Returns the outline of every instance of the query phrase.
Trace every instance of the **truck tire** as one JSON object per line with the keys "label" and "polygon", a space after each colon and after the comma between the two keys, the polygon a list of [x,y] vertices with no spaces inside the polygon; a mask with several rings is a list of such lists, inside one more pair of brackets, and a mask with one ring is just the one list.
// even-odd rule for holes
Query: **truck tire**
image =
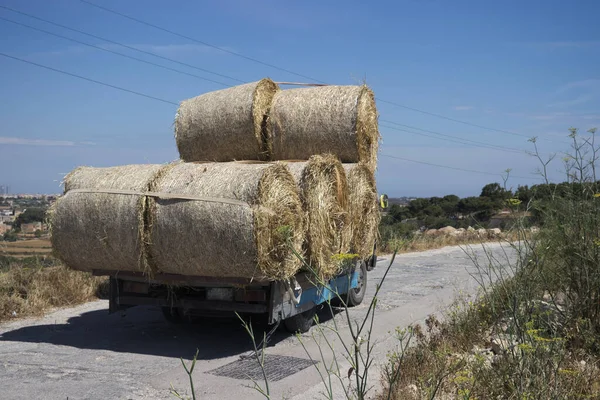
{"label": "truck tire", "polygon": [[291,333],[298,333],[296,332],[304,333],[308,332],[312,326],[316,312],[316,307],[314,307],[302,313],[298,314],[284,320],[284,324],[287,331]]}
{"label": "truck tire", "polygon": [[364,298],[366,292],[367,284],[367,266],[363,260],[360,264],[358,280],[358,287],[351,289],[347,295],[347,301],[348,306],[352,307],[357,306],[361,304]]}
{"label": "truck tire", "polygon": [[377,243],[374,244],[373,253],[371,257],[369,257],[367,264],[367,270],[370,271],[374,269],[377,263]]}
{"label": "truck tire", "polygon": [[165,306],[167,307],[161,307],[162,312],[164,316],[167,321],[174,324],[178,324],[183,322],[183,318],[181,314],[179,309],[175,307],[171,307]]}

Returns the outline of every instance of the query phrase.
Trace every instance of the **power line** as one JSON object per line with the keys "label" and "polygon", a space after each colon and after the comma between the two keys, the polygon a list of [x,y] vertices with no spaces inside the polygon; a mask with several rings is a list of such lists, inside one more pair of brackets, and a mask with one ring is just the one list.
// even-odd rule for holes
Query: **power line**
{"label": "power line", "polygon": [[[0,56],[15,60],[42,68],[62,74],[73,77],[128,93],[154,100],[168,104],[178,106],[178,103],[139,92],[89,78],[62,70],[51,67],[13,56],[0,52]],[[495,176],[500,175],[489,172],[479,171],[444,165],[409,159],[403,157],[393,156],[385,154],[380,154],[381,156],[410,162],[442,168],[460,171]],[[536,178],[529,177],[513,176],[514,178],[529,179],[534,179]]]}
{"label": "power line", "polygon": [[526,153],[524,150],[520,149],[497,145],[473,140],[459,137],[438,132],[415,127],[386,120],[379,120],[383,122],[404,127],[430,133],[441,136],[442,137],[437,137],[394,127],[387,126],[387,128],[402,131],[433,138],[466,144],[472,145],[477,147],[481,147],[493,149],[507,152],[516,153]]}
{"label": "power line", "polygon": [[[117,52],[98,46],[87,43],[61,35],[21,23],[8,19],[0,17],[2,19],[8,22],[40,32],[67,40],[127,58],[143,63],[211,82],[224,86],[230,86],[230,85],[183,71],[158,64]],[[382,120],[382,121],[396,125],[431,133],[437,135],[457,139],[455,140],[443,139],[442,140],[464,144],[471,144],[486,148],[510,151],[511,152],[523,152],[523,150],[516,149],[462,138],[416,127],[397,123],[393,121]],[[94,35],[75,29],[41,18],[0,5],[0,8],[4,8],[10,11],[51,24],[66,29],[112,43],[117,44],[120,46],[138,51],[142,53],[151,55],[187,66],[196,68],[196,67],[189,64],[179,62],[175,60],[148,52]],[[217,75],[241,82],[245,82],[239,79],[224,75],[215,73]],[[412,132],[400,129],[390,127],[388,128],[415,134],[419,134],[416,132]],[[456,140],[461,140],[471,143],[464,143]],[[421,136],[432,137],[422,133]],[[201,67],[196,69],[207,71]]]}
{"label": "power line", "polygon": [[379,125],[382,127],[402,132],[405,132],[416,135],[430,138],[438,140],[442,140],[454,143],[457,143],[470,146],[487,149],[500,151],[513,154],[522,154],[520,153],[527,154],[523,151],[516,152],[514,151],[505,150],[501,148],[492,147],[491,145],[481,145],[475,144],[460,140],[449,138],[439,137],[420,132],[416,132],[404,129],[398,128],[393,126]]}
{"label": "power line", "polygon": [[438,114],[422,110],[407,106],[401,104],[378,98],[375,100],[385,103],[398,107],[421,113],[443,119],[467,125],[476,127],[482,129],[504,133],[516,136],[523,137],[530,139],[529,136],[505,130],[488,127],[481,125],[474,124],[469,122],[456,119],[448,117]]}
{"label": "power line", "polygon": [[190,64],[183,62],[148,51],[147,51],[106,38],[101,37],[78,29],[73,28],[42,18],[29,14],[0,4],[0,8],[34,19],[68,30],[109,43],[141,53],[178,64],[184,66],[228,79],[241,83],[246,83],[246,82],[236,78],[209,70]]}
{"label": "power line", "polygon": [[81,2],[105,11],[118,15],[122,17],[136,22],[168,33],[180,37],[226,53],[266,66],[300,77],[314,81],[314,82],[325,83],[316,79],[269,63],[264,62],[260,60],[217,46],[173,31],[136,18],[85,0],[80,0]]}
{"label": "power line", "polygon": [[[259,60],[180,34],[158,26],[95,4],[84,0],[79,1],[134,21],[204,45],[251,61],[318,82],[323,82],[307,76],[263,62]],[[220,76],[240,82],[244,81],[225,75],[217,73],[184,63],[130,46],[56,23],[0,5],[0,7],[50,24],[133,50]],[[177,105],[177,103],[91,79],[67,72],[0,53],[0,55],[88,81],[123,91],[170,104]],[[26,25],[2,18],[6,21],[45,33],[119,55],[152,65],[213,82],[225,86],[229,85],[153,63],[96,46]],[[390,121],[383,121],[393,124],[432,133],[450,138],[451,139],[441,139],[460,143],[478,145],[482,147],[513,152],[524,152],[521,150],[459,138],[454,136],[405,125]],[[508,131],[477,125],[406,106],[378,98],[379,101],[418,112],[477,127],[524,137],[528,136]],[[494,174],[422,162],[406,159],[404,160],[469,172],[482,173],[494,175]],[[393,127],[388,128],[416,134],[417,133]],[[422,134],[421,135],[430,137],[432,136]],[[394,158],[393,156],[385,156]]]}
{"label": "power line", "polygon": [[164,69],[200,79],[210,82],[218,84],[222,86],[229,87],[230,85],[197,75],[155,63],[131,56],[98,46],[81,41],[38,28],[25,24],[11,20],[6,18],[0,17],[0,19],[29,29],[60,38],[93,48],[130,59]]}
{"label": "power line", "polygon": [[[407,158],[395,156],[384,154],[380,154],[380,156],[410,162],[431,166],[448,169],[460,171],[480,174],[494,176],[501,176],[501,174],[474,170],[461,168],[421,161],[409,159]],[[510,177],[514,178],[527,179],[541,179],[539,178],[510,175]]]}
{"label": "power line", "polygon": [[[94,3],[87,0],[80,0],[81,2],[105,11],[153,28],[215,49],[250,61],[301,77],[320,83],[326,83],[317,79],[268,63],[206,42],[171,30],[125,14]],[[376,98],[377,101],[392,105],[431,116],[483,129],[531,139],[529,136],[518,133],[476,124],[427,111],[418,109],[380,98]],[[552,142],[553,140],[544,138],[539,139]]]}
{"label": "power line", "polygon": [[79,75],[44,65],[23,59],[0,52],[0,56],[19,61],[59,73],[94,83],[115,89],[132,94],[151,99],[165,103],[177,106],[180,104],[167,100],[132,90],[99,81]]}

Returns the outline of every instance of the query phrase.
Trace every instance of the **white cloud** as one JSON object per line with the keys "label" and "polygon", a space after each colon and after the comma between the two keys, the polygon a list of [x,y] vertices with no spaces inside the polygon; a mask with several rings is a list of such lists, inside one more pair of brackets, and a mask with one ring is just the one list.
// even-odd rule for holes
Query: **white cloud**
{"label": "white cloud", "polygon": [[465,111],[470,110],[474,108],[473,106],[463,105],[459,105],[461,106],[454,106],[453,109],[457,111]]}
{"label": "white cloud", "polygon": [[555,108],[563,108],[570,107],[587,103],[595,98],[592,94],[583,94],[569,100],[561,101],[554,103],[548,105],[548,107]]}
{"label": "white cloud", "polygon": [[600,41],[554,41],[552,42],[544,42],[540,43],[540,45],[551,48],[585,48],[596,47],[600,46]]}
{"label": "white cloud", "polygon": [[597,93],[600,88],[600,79],[585,79],[587,80],[574,81],[561,86],[557,89],[555,91],[554,95],[555,101],[547,105],[547,107],[554,108],[567,108],[588,103],[598,98]]}
{"label": "white cloud", "polygon": [[563,41],[532,42],[510,43],[509,44],[518,46],[522,46],[539,49],[545,50],[568,49],[584,49],[600,47],[600,41],[571,41],[565,40]]}
{"label": "white cloud", "polygon": [[29,139],[13,137],[0,137],[0,144],[11,145],[41,146],[57,146],[68,147],[80,145],[95,145],[91,142],[83,142],[79,143],[72,141],[55,140],[39,139]]}
{"label": "white cloud", "polygon": [[563,93],[576,88],[591,89],[600,88],[600,79],[586,79],[588,80],[583,80],[571,82],[562,86],[556,90],[556,94]]}

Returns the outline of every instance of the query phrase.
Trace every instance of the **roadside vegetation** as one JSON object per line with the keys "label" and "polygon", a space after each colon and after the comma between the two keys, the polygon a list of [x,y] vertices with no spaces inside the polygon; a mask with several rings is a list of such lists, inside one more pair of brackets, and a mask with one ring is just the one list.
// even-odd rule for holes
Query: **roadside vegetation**
{"label": "roadside vegetation", "polygon": [[[590,136],[581,136],[573,129],[570,136],[572,143],[571,150],[563,159],[567,182],[558,185],[546,183],[533,192],[530,199],[514,206],[529,211],[539,218],[540,231],[533,241],[522,235],[521,241],[513,245],[519,256],[507,271],[491,254],[487,259],[473,259],[479,271],[476,275],[481,287],[480,296],[474,299],[462,299],[440,320],[431,316],[423,326],[414,326],[397,332],[399,343],[397,351],[391,354],[382,378],[383,386],[379,399],[429,399],[446,398],[469,399],[599,399],[600,395],[600,187],[596,174],[597,148],[595,144],[595,130],[589,131]],[[526,224],[518,223],[512,228],[517,232],[526,232]],[[543,166],[542,177],[547,177],[543,172],[552,159],[540,158]]]}
{"label": "roadside vegetation", "polygon": [[45,258],[31,257],[20,259],[4,256],[0,256],[0,322],[18,317],[33,316],[38,316],[56,307],[72,306],[106,296],[108,288],[107,279],[102,277],[95,277],[88,273],[71,270],[61,265],[49,257]]}

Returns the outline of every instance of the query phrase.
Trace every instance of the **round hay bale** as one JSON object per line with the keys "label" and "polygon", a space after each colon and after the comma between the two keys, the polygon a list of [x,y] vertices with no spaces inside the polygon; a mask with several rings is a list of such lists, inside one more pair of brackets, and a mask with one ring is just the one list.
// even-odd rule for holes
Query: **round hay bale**
{"label": "round hay bale", "polygon": [[158,165],[128,165],[108,168],[79,167],[65,177],[65,195],[58,199],[50,213],[51,241],[55,255],[69,267],[74,269],[89,271],[96,269],[137,271],[150,272],[144,256],[144,219],[146,215],[146,196],[123,194],[73,192],[77,189],[106,189],[129,190],[143,192],[147,191],[150,183],[164,166]]}
{"label": "round hay bale", "polygon": [[306,213],[307,229],[305,248],[307,256],[307,260],[315,271],[323,278],[329,278],[338,273],[344,257],[337,256],[349,253],[352,234],[348,210],[348,187],[346,175],[343,167],[339,160],[333,155],[314,155],[306,162],[288,162],[288,167],[300,188],[301,199]]}
{"label": "round hay bale", "polygon": [[304,236],[304,223],[300,199],[294,179],[283,163],[237,163],[183,163],[173,166],[156,181],[155,191],[163,193],[217,198],[217,201],[183,200],[154,198],[150,199],[149,240],[149,259],[154,268],[165,273],[200,276],[253,278],[260,279],[287,279],[297,272],[301,263],[291,249],[301,253]]}
{"label": "round hay bale", "polygon": [[175,120],[175,138],[181,159],[188,162],[196,161],[269,160],[269,148],[264,131],[263,126],[274,95],[279,88],[271,79],[266,78],[259,81],[208,93],[183,101],[178,109]]}
{"label": "round hay bale", "polygon": [[364,162],[372,172],[376,169],[379,137],[376,106],[373,92],[368,87],[364,86],[329,86],[283,90],[278,92],[274,97],[267,125],[267,132],[272,145],[272,159],[276,160],[307,159],[314,154],[333,153],[344,163]]}
{"label": "round hay bale", "polygon": [[375,178],[373,172],[363,163],[357,164],[343,164],[346,173],[349,191],[349,210],[350,224],[352,233],[351,248],[351,252],[358,254],[364,260],[373,254],[374,246],[378,236],[378,231],[380,219],[380,214],[378,208],[378,199]]}

